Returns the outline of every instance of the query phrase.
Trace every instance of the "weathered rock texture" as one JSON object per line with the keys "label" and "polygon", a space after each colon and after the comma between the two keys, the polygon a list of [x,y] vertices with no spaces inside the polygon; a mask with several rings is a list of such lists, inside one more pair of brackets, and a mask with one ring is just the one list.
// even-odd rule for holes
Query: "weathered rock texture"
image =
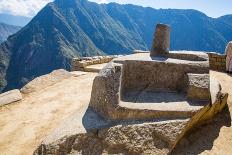
{"label": "weathered rock texture", "polygon": [[229,42],[227,46],[225,51],[227,56],[226,59],[226,71],[232,72],[232,41],[230,42]]}
{"label": "weathered rock texture", "polygon": [[201,52],[189,53],[175,52],[169,52],[169,28],[165,25],[157,25],[156,35],[151,53],[140,53],[121,57],[113,60],[103,69],[94,80],[89,108],[86,112],[82,111],[71,117],[43,142],[39,148],[35,151],[34,155],[53,154],[81,154],[85,155],[116,154],[170,154],[177,144],[190,130],[212,118],[216,114],[222,111],[226,104],[228,95],[222,93],[220,84],[209,76],[209,62],[208,55]]}
{"label": "weathered rock texture", "polygon": [[113,58],[117,57],[119,56],[94,56],[96,57],[92,57],[76,58],[72,59],[72,71],[84,71],[88,72],[93,70],[88,70],[87,66],[101,64],[110,62]]}
{"label": "weathered rock texture", "polygon": [[[114,120],[136,119],[159,118],[179,118],[188,117],[194,115],[197,111],[210,102],[209,81],[209,68],[207,54],[202,53],[188,54],[196,58],[204,60],[205,61],[189,61],[190,57],[185,54],[175,52],[170,55],[180,55],[181,59],[188,59],[186,60],[181,60],[170,58],[153,58],[149,56],[149,53],[144,53],[136,54],[115,59],[104,68],[95,79],[94,81],[90,105],[92,107],[104,117]],[[197,75],[191,78],[192,82],[188,82],[189,78],[187,73],[193,73]],[[204,96],[196,95],[199,90],[205,93]],[[194,99],[190,96],[195,94]],[[186,95],[187,90],[190,95]],[[185,89],[190,86],[189,90]],[[195,87],[192,86],[194,82]]]}
{"label": "weathered rock texture", "polygon": [[151,56],[162,56],[169,53],[170,45],[170,29],[168,25],[162,24],[157,24],[156,29],[154,36],[154,38],[151,51]]}
{"label": "weathered rock texture", "polygon": [[221,111],[225,105],[227,100],[227,94],[219,94],[214,103],[215,104],[209,104],[193,117],[190,119],[162,120],[153,120],[145,122],[141,121],[116,122],[114,123],[107,121],[99,116],[92,110],[87,110],[80,123],[80,114],[75,114],[64,121],[58,129],[46,138],[34,153],[34,155],[40,155],[77,154],[89,155],[114,154],[170,154],[182,137],[188,133],[192,128],[205,122]]}
{"label": "weathered rock texture", "polygon": [[[124,72],[123,67],[127,63],[136,62],[135,59],[146,60],[137,64],[148,66],[155,60],[147,60],[149,53],[142,53],[116,59],[109,63],[95,78],[92,93],[89,109],[75,114],[69,118],[57,129],[53,133],[47,137],[34,153],[35,155],[60,154],[84,154],[82,155],[102,154],[170,154],[180,140],[195,127],[205,122],[221,111],[226,105],[228,94],[222,94],[220,85],[215,79],[209,78],[207,61],[203,61],[199,65],[199,61],[193,62],[182,60],[169,59],[165,61],[164,65],[170,63],[170,67],[177,65],[181,61],[180,65],[185,64],[190,71],[196,71],[197,73],[186,74],[186,79],[182,78],[184,85],[188,82],[189,87],[182,86],[183,92],[191,94],[196,91],[191,89],[201,90],[204,94],[195,94],[194,98],[204,99],[207,98],[207,92],[210,88],[210,100],[201,104],[200,100],[196,105],[191,102],[182,103],[182,100],[173,101],[172,99],[165,101],[163,97],[160,103],[148,103],[149,107],[154,107],[148,110],[145,103],[140,103],[120,104],[120,93],[126,92],[120,92],[122,85],[122,80]],[[146,70],[141,71],[144,76],[135,75],[136,78],[142,78],[135,86],[132,90],[139,88],[143,88],[145,78]],[[151,80],[151,85],[147,87],[147,91],[155,88],[155,84]],[[179,88],[175,85],[169,87],[170,84],[164,84],[165,88],[173,88],[173,90]],[[135,66],[129,69],[132,71],[140,66]],[[198,64],[198,70],[193,67]],[[128,61],[128,58],[135,60],[133,61]],[[144,105],[146,106],[139,107],[136,105]],[[161,64],[164,60],[159,60]],[[190,89],[188,92],[185,88]],[[149,72],[149,76],[153,73]],[[187,99],[182,97],[179,99]],[[154,93],[152,93],[153,97],[154,100]],[[129,84],[127,87],[131,88]],[[160,76],[165,76],[161,74]],[[126,105],[127,107],[122,107]]]}
{"label": "weathered rock texture", "polygon": [[71,73],[62,69],[58,70],[56,70],[52,72],[51,73],[37,78],[32,81],[26,85],[21,89],[21,92],[24,94],[32,93],[38,90],[42,90],[42,89],[52,85],[58,82],[71,77],[72,75]]}
{"label": "weathered rock texture", "polygon": [[188,74],[187,75],[187,85],[186,83],[187,91],[187,98],[194,100],[195,99],[204,100],[208,100],[210,97],[210,89],[209,91],[210,83],[210,78],[209,74],[194,74],[190,73]]}
{"label": "weathered rock texture", "polygon": [[16,90],[9,91],[2,94],[0,94],[0,107],[8,104],[22,100],[22,95],[19,90],[16,89]]}
{"label": "weathered rock texture", "polygon": [[212,53],[207,53],[209,57],[209,61],[210,69],[213,70],[224,72],[226,71],[226,55],[216,53],[210,52]]}

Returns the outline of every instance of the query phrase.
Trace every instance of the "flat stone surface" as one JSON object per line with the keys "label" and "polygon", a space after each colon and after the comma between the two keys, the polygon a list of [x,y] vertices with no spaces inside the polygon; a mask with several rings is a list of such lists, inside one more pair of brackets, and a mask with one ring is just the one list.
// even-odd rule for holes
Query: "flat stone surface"
{"label": "flat stone surface", "polygon": [[93,131],[92,130],[104,128],[104,127],[109,126],[109,123],[92,110],[90,109],[88,109],[88,104],[85,104],[82,108],[77,111],[64,120],[57,129],[52,132],[42,143],[46,145],[51,144],[65,137],[69,137],[74,135],[85,134],[89,131]]}
{"label": "flat stone surface", "polygon": [[[118,62],[121,63],[126,60],[146,61],[154,61],[154,60],[162,62],[170,63],[185,64],[190,64],[188,65],[199,63],[203,66],[209,67],[209,65],[207,61],[208,55],[206,53],[202,52],[197,52],[197,53],[193,51],[172,51],[171,50],[170,55],[177,54],[182,55],[182,59],[173,58],[157,57],[152,57],[151,58],[150,53],[138,53],[125,56],[117,58],[114,59],[114,62]],[[198,58],[203,60],[205,61],[197,61],[187,60],[189,59],[188,55],[192,55],[196,58]],[[186,59],[183,58],[187,57],[186,58]]]}
{"label": "flat stone surface", "polygon": [[[82,123],[80,129],[84,129],[80,133],[85,133],[86,131],[82,122],[82,117],[77,117],[79,111],[86,111],[91,93],[93,79],[97,75],[92,73],[87,73],[86,75],[78,77],[73,77],[66,79],[47,88],[26,96],[20,104],[11,104],[6,107],[1,107],[0,110],[0,150],[1,154],[23,154],[32,154],[33,152],[46,136],[52,132],[65,119],[66,124],[69,124],[66,129],[63,129],[63,135],[69,132],[69,134],[76,129],[75,128],[72,127],[81,125],[74,123],[77,122]],[[206,155],[211,154],[227,154],[231,152],[232,140],[231,142],[232,130],[231,122],[232,106],[232,91],[231,87],[232,77],[224,73],[211,71],[210,75],[219,80],[222,85],[223,92],[227,92],[230,94],[228,102],[229,110],[229,117],[225,116],[226,113],[223,113],[219,120],[218,119],[206,126],[204,125],[200,131],[198,129],[189,139],[189,143],[187,140],[187,145],[184,145],[183,155],[190,154],[202,154]],[[95,126],[94,120],[84,124],[90,124],[85,126],[89,129],[93,128],[92,125]],[[68,123],[67,120],[71,117],[70,114],[73,114],[73,119],[77,119],[72,123]],[[220,87],[218,81],[213,81],[214,85],[219,89]],[[87,145],[86,149],[93,148],[93,145]],[[89,118],[96,118],[91,113]],[[215,96],[213,100],[217,100]],[[79,133],[77,129],[75,133]],[[217,92],[215,88],[215,95]],[[179,155],[182,153],[176,153]]]}
{"label": "flat stone surface", "polygon": [[24,86],[21,90],[22,93],[26,94],[35,92],[39,90],[41,90],[45,88],[63,80],[72,77],[70,76],[74,76],[69,72],[65,70],[61,69],[60,70],[56,70],[52,72],[49,74],[41,76],[37,78],[36,78]]}
{"label": "flat stone surface", "polygon": [[73,71],[69,73],[73,74],[75,76],[79,76],[86,75],[88,73],[81,71]]}
{"label": "flat stone surface", "polygon": [[133,109],[145,109],[161,111],[171,111],[175,112],[180,111],[184,112],[185,111],[196,111],[200,109],[204,106],[210,102],[200,101],[188,101],[185,95],[183,94],[172,92],[167,92],[163,91],[165,92],[129,92],[125,97],[120,103],[119,106],[120,106]]}
{"label": "flat stone surface", "polygon": [[87,72],[96,72],[96,73],[100,72],[100,70],[104,68],[107,64],[108,63],[105,63],[101,64],[92,65],[85,67],[84,71],[85,70]]}
{"label": "flat stone surface", "polygon": [[22,95],[18,89],[14,89],[16,90],[13,90],[6,92],[2,94],[0,94],[0,107],[8,104],[16,102],[22,100]]}
{"label": "flat stone surface", "polygon": [[[68,78],[54,82],[53,79],[59,78],[60,74],[57,74],[58,77],[52,76],[55,78],[47,78],[47,80],[42,83],[38,83],[34,86],[41,89],[36,89],[31,93],[24,95],[24,97],[19,104],[11,104],[6,107],[0,107],[0,150],[0,154],[7,155],[15,154],[24,155],[29,155],[33,154],[33,152],[46,136],[56,128],[64,119],[68,117],[76,111],[80,111],[80,116],[82,111],[86,111],[90,99],[93,80],[97,73],[87,73],[86,75],[78,76],[72,76]],[[78,117],[80,122],[82,122],[82,117]],[[50,82],[53,85],[49,85]],[[43,85],[42,87],[39,85]]]}
{"label": "flat stone surface", "polygon": [[206,101],[197,100],[195,101],[188,100],[186,96],[183,94],[175,92],[169,92],[165,91],[157,92],[152,92],[140,91],[130,92],[126,94],[119,104],[119,107],[124,107],[128,109],[152,110],[168,113],[171,115],[173,115],[176,113],[180,112],[180,115],[187,116],[194,114],[212,101],[213,103],[216,101],[217,93],[221,91],[220,85],[214,78],[210,78],[210,91],[212,100]]}
{"label": "flat stone surface", "polygon": [[[108,154],[113,151],[116,154],[120,153],[123,150],[126,154],[131,153],[141,154],[142,153],[149,154],[149,152],[153,153],[164,154],[168,154],[174,145],[176,140],[178,139],[189,120],[190,119],[165,120],[141,121],[115,122],[116,123],[108,122],[101,117],[89,108],[86,113],[82,113],[85,111],[79,111],[66,119],[58,128],[43,141],[41,147],[45,146],[45,148],[40,148],[40,151],[45,151],[42,153],[53,154],[80,154],[87,151],[92,153],[89,154]],[[59,149],[61,145],[65,146],[61,149]],[[41,154],[41,152],[37,154]]]}

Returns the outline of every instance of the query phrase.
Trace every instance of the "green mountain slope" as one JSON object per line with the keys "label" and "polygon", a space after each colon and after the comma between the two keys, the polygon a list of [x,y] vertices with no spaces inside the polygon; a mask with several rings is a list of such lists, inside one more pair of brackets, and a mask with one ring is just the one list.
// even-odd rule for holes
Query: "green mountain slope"
{"label": "green mountain slope", "polygon": [[8,24],[0,23],[0,43],[1,43],[7,39],[7,37],[17,32],[21,27],[9,25]]}

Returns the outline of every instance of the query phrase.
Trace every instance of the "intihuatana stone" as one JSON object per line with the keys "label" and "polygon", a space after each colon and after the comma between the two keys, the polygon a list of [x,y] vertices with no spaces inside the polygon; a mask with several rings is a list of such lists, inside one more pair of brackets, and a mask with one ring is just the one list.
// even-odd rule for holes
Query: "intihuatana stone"
{"label": "intihuatana stone", "polygon": [[165,25],[157,25],[157,30],[153,46],[153,48],[150,53],[140,51],[135,54],[124,56],[114,59],[104,67],[94,79],[89,108],[78,112],[66,120],[57,130],[47,137],[35,152],[34,155],[57,154],[82,154],[87,155],[98,154],[158,154],[162,155],[170,154],[177,144],[190,130],[199,125],[204,123],[222,110],[225,106],[227,101],[228,95],[221,92],[220,84],[209,76],[209,59],[207,54],[202,52],[178,51],[169,52],[169,28]]}
{"label": "intihuatana stone", "polygon": [[[207,56],[207,54],[197,52],[193,54],[190,52],[197,61],[181,60],[169,58],[170,59],[162,58],[154,58],[150,57],[149,53],[143,53],[135,54],[115,59],[104,68],[96,77],[93,84],[90,106],[94,108],[99,114],[106,118],[114,120],[141,119],[166,118],[180,118],[192,116],[204,106],[210,102],[209,79],[209,66]],[[194,96],[189,102],[186,88],[189,87],[189,95],[191,89],[191,94],[197,94],[198,90],[204,92],[204,101],[199,101],[203,99],[202,96]],[[182,59],[188,59],[190,58],[185,56],[181,52],[174,52],[178,58],[178,54]],[[189,82],[188,73],[197,74],[197,77]],[[194,82],[195,86],[198,80],[197,86],[191,87]]]}
{"label": "intihuatana stone", "polygon": [[151,56],[163,56],[169,53],[170,45],[170,29],[168,25],[162,24],[157,24],[154,36],[154,38],[151,51]]}

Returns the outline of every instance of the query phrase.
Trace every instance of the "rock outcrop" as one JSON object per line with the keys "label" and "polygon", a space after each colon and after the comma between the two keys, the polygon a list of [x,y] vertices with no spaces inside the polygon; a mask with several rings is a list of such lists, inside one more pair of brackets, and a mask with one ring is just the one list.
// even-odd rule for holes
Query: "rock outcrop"
{"label": "rock outcrop", "polygon": [[23,96],[22,98],[22,95],[18,89],[14,90],[13,90],[3,93],[4,94],[0,94],[0,107],[5,105],[9,104],[22,100]]}
{"label": "rock outcrop", "polygon": [[52,72],[49,74],[41,76],[37,78],[36,78],[23,87],[21,90],[22,93],[25,94],[31,93],[37,91],[35,90],[40,90],[47,87],[52,85],[58,82],[71,77],[72,75],[71,73],[62,69],[58,70],[56,70]]}
{"label": "rock outcrop", "polygon": [[[86,155],[99,154],[169,154],[183,137],[195,127],[200,125],[211,119],[224,108],[227,102],[228,94],[223,94],[219,83],[215,80],[211,78],[206,74],[200,74],[203,76],[196,76],[196,74],[189,74],[189,90],[188,92],[194,99],[199,97],[201,99],[210,98],[209,101],[204,102],[204,104],[184,106],[178,100],[170,103],[172,99],[170,97],[168,102],[153,108],[160,108],[160,112],[153,109],[136,109],[136,104],[144,104],[145,108],[146,103],[129,103],[130,108],[135,105],[134,109],[125,108],[120,111],[120,105],[117,105],[120,98],[120,81],[122,73],[121,67],[124,65],[121,63],[125,57],[119,59],[115,59],[104,68],[95,79],[89,108],[71,116],[58,128],[53,133],[47,137],[34,153],[35,155],[54,154],[82,154]],[[199,94],[194,94],[193,92],[201,90],[205,93]],[[207,73],[207,64],[204,72],[203,70],[197,72]],[[159,103],[149,103],[150,107],[154,106]],[[142,53],[143,54],[148,55],[148,53]],[[210,96],[207,95],[210,91]],[[161,97],[163,100],[162,92]],[[209,92],[207,88],[210,88]],[[171,108],[176,108],[175,110]]]}
{"label": "rock outcrop", "polygon": [[202,52],[169,52],[165,36],[170,36],[166,33],[161,35],[155,35],[162,38],[154,39],[158,41],[155,47],[162,51],[151,51],[151,54],[145,52],[121,57],[113,60],[104,68],[99,73],[94,80],[89,106],[86,111],[83,109],[65,121],[55,132],[48,136],[35,152],[34,155],[57,154],[81,154],[85,155],[116,154],[170,154],[183,137],[194,128],[213,118],[218,113],[222,111],[227,102],[228,94],[222,94],[220,84],[209,75],[209,60],[208,55]]}

